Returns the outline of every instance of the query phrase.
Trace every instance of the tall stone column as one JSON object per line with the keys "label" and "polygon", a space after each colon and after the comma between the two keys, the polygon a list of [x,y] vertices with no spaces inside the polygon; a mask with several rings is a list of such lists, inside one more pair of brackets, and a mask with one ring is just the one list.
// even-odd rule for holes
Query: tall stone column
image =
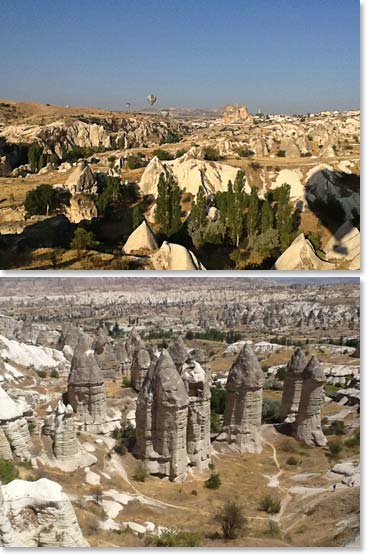
{"label": "tall stone column", "polygon": [[300,400],[303,381],[302,375],[307,363],[306,357],[301,349],[297,347],[291,358],[287,365],[284,382],[282,399],[280,411],[280,419],[289,422],[293,422],[297,414]]}
{"label": "tall stone column", "polygon": [[326,382],[324,371],[321,367],[317,358],[313,356],[307,365],[303,373],[303,383],[299,407],[294,426],[294,432],[297,439],[302,441],[311,446],[326,446],[327,440],[322,430],[320,412],[324,397],[324,386]]}

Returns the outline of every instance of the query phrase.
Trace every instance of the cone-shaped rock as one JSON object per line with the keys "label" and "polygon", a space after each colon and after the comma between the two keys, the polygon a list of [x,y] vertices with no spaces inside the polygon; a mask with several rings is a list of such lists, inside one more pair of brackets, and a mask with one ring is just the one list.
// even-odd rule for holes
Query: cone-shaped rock
{"label": "cone-shaped rock", "polygon": [[21,460],[29,460],[31,457],[32,442],[27,423],[20,405],[15,402],[0,385],[0,457],[7,459],[17,458]]}
{"label": "cone-shaped rock", "polygon": [[188,419],[187,426],[187,452],[190,465],[194,466],[200,470],[207,468],[210,462],[210,427],[211,419],[210,400],[211,396],[208,375],[198,362],[193,361],[184,365],[182,371],[182,377],[187,389],[189,397]]}
{"label": "cone-shaped rock", "polygon": [[303,382],[301,395],[298,412],[294,426],[296,438],[312,446],[326,446],[327,440],[322,431],[320,413],[322,403],[324,399],[324,386],[326,379],[324,372],[319,363],[316,357],[312,357],[305,369],[303,373]]}
{"label": "cone-shaped rock", "polygon": [[131,367],[131,386],[138,392],[141,388],[148,371],[151,364],[151,358],[149,352],[147,348],[142,341],[134,352]]}
{"label": "cone-shaped rock", "polygon": [[125,344],[127,354],[129,357],[132,362],[133,355],[136,348],[141,344],[142,340],[138,332],[134,326],[130,332]]}
{"label": "cone-shaped rock", "polygon": [[128,355],[126,347],[125,341],[120,341],[115,344],[115,355],[120,365],[122,377],[128,380],[132,379],[131,378],[131,360]]}
{"label": "cone-shaped rock", "polygon": [[303,381],[303,372],[307,364],[307,359],[303,352],[300,348],[297,348],[291,358],[287,365],[284,382],[282,399],[280,413],[280,418],[289,422],[293,422],[298,411]]}
{"label": "cone-shaped rock", "polygon": [[67,397],[74,410],[78,418],[87,422],[96,418],[100,421],[106,420],[106,399],[104,381],[102,373],[96,361],[91,339],[85,334],[81,333],[72,359],[68,385],[68,390]]}
{"label": "cone-shaped rock", "polygon": [[261,442],[257,433],[257,429],[261,424],[263,388],[264,378],[263,372],[255,354],[250,346],[246,344],[241,351],[230,369],[226,386],[226,402],[224,418],[224,428],[227,441],[236,445],[240,452],[261,452]]}
{"label": "cone-shaped rock", "polygon": [[123,252],[128,254],[134,251],[144,250],[151,251],[158,249],[158,245],[154,234],[147,222],[144,220],[132,233],[129,237],[123,248]]}
{"label": "cone-shaped rock", "polygon": [[118,360],[115,354],[115,351],[110,338],[102,327],[100,327],[91,347],[94,349],[96,360],[102,372],[104,379],[117,379],[121,377],[121,364]]}
{"label": "cone-shaped rock", "polygon": [[62,460],[68,460],[76,458],[80,456],[80,446],[77,439],[74,421],[74,414],[71,405],[66,406],[60,401],[59,401],[56,412],[53,442],[53,451],[56,458]]}
{"label": "cone-shaped rock", "polygon": [[187,468],[187,454],[186,441],[188,410],[189,399],[183,380],[177,371],[174,363],[167,350],[163,350],[156,364],[150,368],[143,385],[138,395],[136,413],[136,455],[143,460],[146,467],[149,472],[172,480],[184,478]]}
{"label": "cone-shaped rock", "polygon": [[181,372],[183,365],[186,361],[188,357],[188,350],[181,336],[178,336],[175,340],[170,342],[168,349],[169,353],[171,356],[179,373]]}

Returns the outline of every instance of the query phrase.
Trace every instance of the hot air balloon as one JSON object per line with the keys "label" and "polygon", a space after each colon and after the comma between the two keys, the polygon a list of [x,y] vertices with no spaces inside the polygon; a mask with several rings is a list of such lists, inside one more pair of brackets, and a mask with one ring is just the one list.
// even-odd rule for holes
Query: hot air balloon
{"label": "hot air balloon", "polygon": [[169,110],[160,110],[160,114],[165,118],[167,118],[169,114]]}
{"label": "hot air balloon", "polygon": [[153,94],[151,94],[147,96],[147,100],[150,105],[153,106],[155,103],[157,99],[157,97]]}
{"label": "hot air balloon", "polygon": [[126,102],[125,105],[128,110],[131,106],[131,103],[130,102]]}

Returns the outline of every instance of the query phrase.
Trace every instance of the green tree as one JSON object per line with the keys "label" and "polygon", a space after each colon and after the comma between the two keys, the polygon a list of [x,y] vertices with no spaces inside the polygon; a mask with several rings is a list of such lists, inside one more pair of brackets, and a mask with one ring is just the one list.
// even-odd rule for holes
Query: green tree
{"label": "green tree", "polygon": [[290,185],[284,183],[282,186],[275,190],[275,198],[277,202],[277,209],[276,220],[280,244],[282,251],[286,250],[286,249],[292,241],[293,237],[292,229],[293,225],[291,207],[289,202],[290,196]]}
{"label": "green tree", "polygon": [[133,229],[135,229],[141,224],[144,219],[144,217],[142,213],[139,205],[137,205],[133,207],[132,213],[133,225]]}
{"label": "green tree", "polygon": [[205,235],[208,223],[206,210],[207,206],[207,198],[202,184],[199,188],[196,198],[196,200],[193,204],[190,216],[188,227],[188,231],[191,238],[196,248],[200,248],[204,244],[205,240]]}
{"label": "green tree", "polygon": [[232,242],[238,247],[241,236],[242,237],[244,226],[244,221],[245,217],[244,210],[246,203],[246,194],[244,190],[245,184],[245,176],[243,171],[239,171],[236,176],[233,188],[229,198],[230,205],[229,208],[229,231]]}
{"label": "green tree", "polygon": [[159,178],[158,187],[158,191],[156,213],[156,221],[159,223],[162,233],[168,237],[170,237],[180,229],[181,225],[181,200],[182,192],[173,176],[162,172]]}
{"label": "green tree", "polygon": [[46,184],[41,184],[36,188],[27,192],[24,204],[27,216],[36,215],[48,215],[52,213],[59,207],[59,203],[57,191],[50,185]]}
{"label": "green tree", "polygon": [[36,172],[43,167],[44,163],[43,150],[43,148],[39,143],[35,142],[29,146],[28,153],[28,163],[30,164],[32,172]]}
{"label": "green tree", "polygon": [[261,233],[266,233],[268,230],[273,228],[274,222],[274,213],[272,207],[268,198],[267,197],[263,203],[263,204],[261,212]]}
{"label": "green tree", "polygon": [[71,248],[77,250],[79,257],[82,250],[89,250],[97,247],[99,243],[95,239],[93,233],[87,231],[81,227],[78,227],[75,232],[73,239],[71,242]]}
{"label": "green tree", "polygon": [[251,190],[247,215],[247,233],[250,238],[256,233],[257,229],[259,214],[259,200],[257,190],[255,187],[252,187]]}
{"label": "green tree", "polygon": [[99,196],[96,203],[98,211],[101,215],[105,216],[109,213],[115,210],[122,204],[123,200],[123,196],[120,178],[118,177],[113,177],[109,176],[105,187],[103,191]]}

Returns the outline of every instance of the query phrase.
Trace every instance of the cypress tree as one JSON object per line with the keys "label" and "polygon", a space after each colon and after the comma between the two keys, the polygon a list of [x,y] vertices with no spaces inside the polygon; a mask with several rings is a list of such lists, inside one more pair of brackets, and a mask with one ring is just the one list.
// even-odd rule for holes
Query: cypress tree
{"label": "cypress tree", "polygon": [[291,207],[289,203],[290,195],[290,186],[285,183],[276,190],[277,209],[277,213],[276,218],[280,244],[282,251],[283,251],[288,247],[291,242],[293,237],[292,230],[293,223],[292,218]]}
{"label": "cypress tree", "polygon": [[182,192],[173,176],[162,172],[159,179],[158,186],[158,190],[156,214],[156,220],[160,225],[162,233],[169,237],[178,231],[181,225],[181,204],[180,206]]}
{"label": "cypress tree", "polygon": [[206,210],[207,204],[207,198],[202,184],[199,188],[196,198],[196,202],[193,204],[190,216],[188,227],[188,231],[191,238],[195,247],[199,248],[203,245],[205,241],[204,237],[208,223]]}
{"label": "cypress tree", "polygon": [[255,187],[252,187],[250,196],[249,201],[249,206],[247,214],[247,233],[250,238],[256,233],[259,215],[259,200],[257,190]]}
{"label": "cypress tree", "polygon": [[274,220],[274,213],[271,205],[268,199],[265,199],[262,207],[261,216],[261,233],[264,233],[270,229],[273,228]]}

